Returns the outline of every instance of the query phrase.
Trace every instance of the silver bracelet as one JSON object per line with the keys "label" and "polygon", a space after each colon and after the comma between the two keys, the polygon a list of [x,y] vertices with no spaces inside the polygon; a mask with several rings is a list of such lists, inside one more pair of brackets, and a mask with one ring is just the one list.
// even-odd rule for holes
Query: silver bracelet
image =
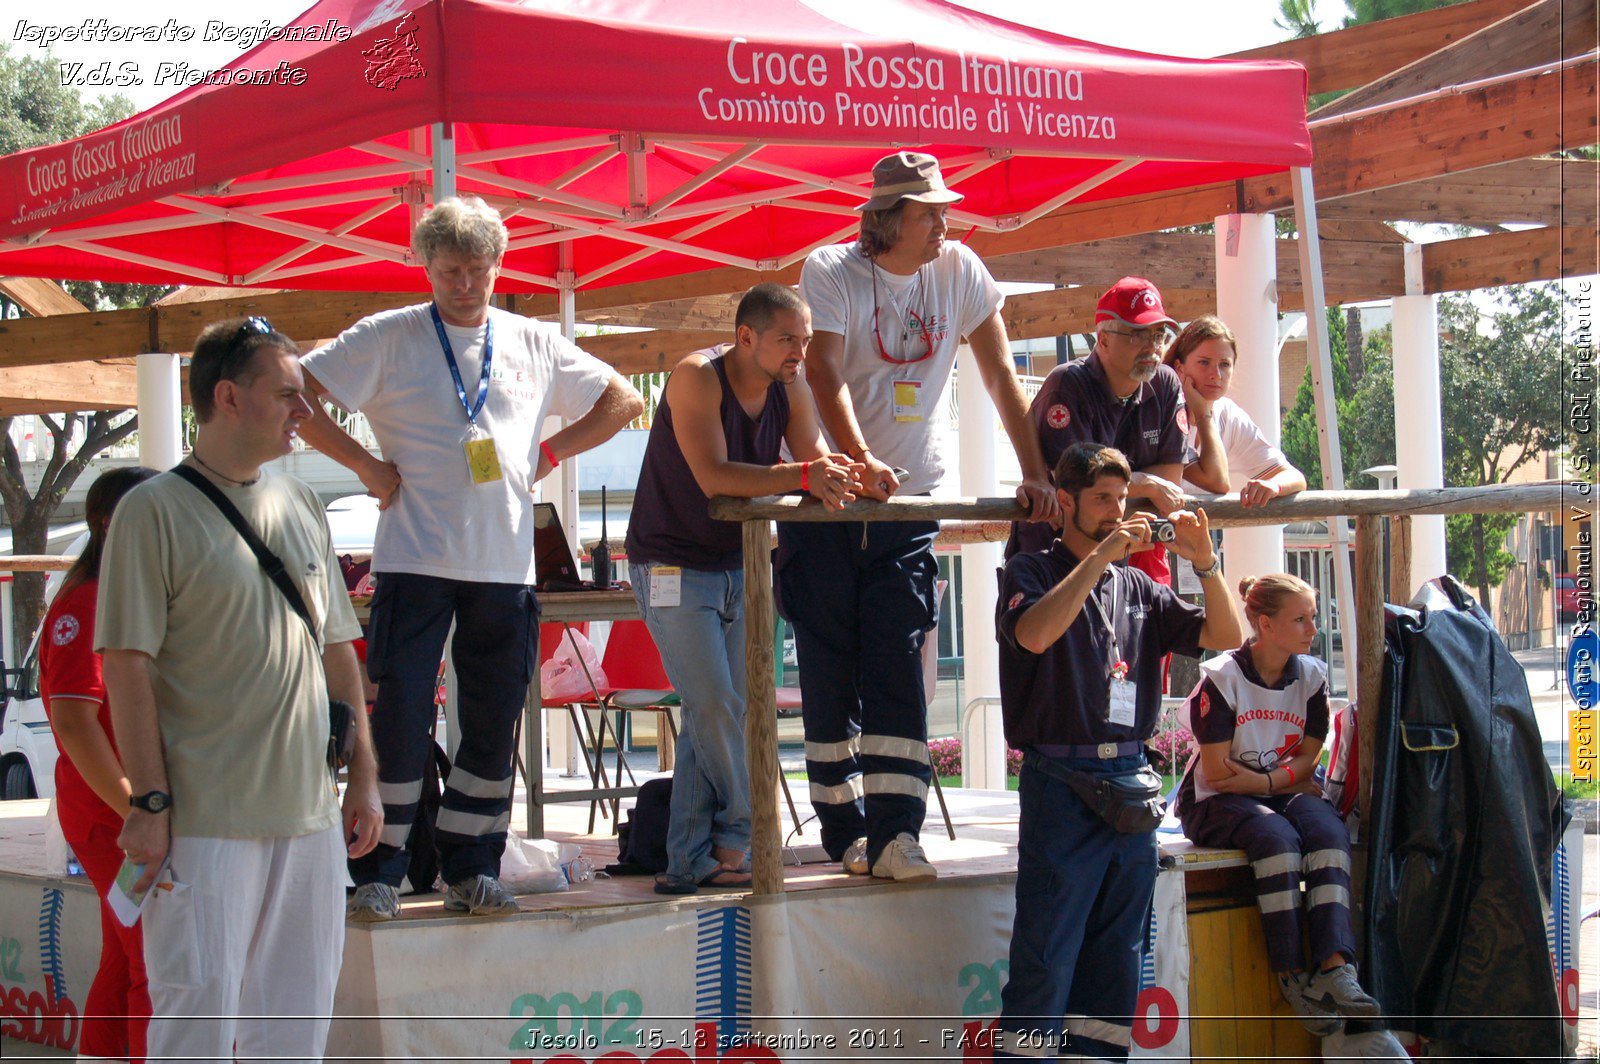
{"label": "silver bracelet", "polygon": [[1219,556],[1215,556],[1212,566],[1204,570],[1196,569],[1194,574],[1198,579],[1205,580],[1219,575],[1222,569],[1222,564]]}

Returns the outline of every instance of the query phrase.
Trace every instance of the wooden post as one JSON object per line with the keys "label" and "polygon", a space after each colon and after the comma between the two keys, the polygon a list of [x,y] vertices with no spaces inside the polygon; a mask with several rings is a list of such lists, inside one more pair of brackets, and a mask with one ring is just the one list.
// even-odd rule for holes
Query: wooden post
{"label": "wooden post", "polygon": [[1370,813],[1382,682],[1384,631],[1381,517],[1363,514],[1355,520],[1355,606],[1356,632],[1346,634],[1347,645],[1353,634],[1358,650],[1358,673],[1354,687],[1357,694],[1360,767],[1361,771],[1359,805],[1364,817]]}
{"label": "wooden post", "polygon": [[1403,605],[1409,602],[1415,590],[1411,576],[1412,540],[1412,523],[1410,515],[1396,515],[1390,519],[1390,584],[1388,598],[1392,604]]}
{"label": "wooden post", "polygon": [[784,887],[777,799],[779,768],[777,748],[772,632],[775,621],[772,589],[771,538],[766,517],[743,521],[744,587],[747,694],[746,753],[751,791],[751,852],[754,894],[782,894]]}

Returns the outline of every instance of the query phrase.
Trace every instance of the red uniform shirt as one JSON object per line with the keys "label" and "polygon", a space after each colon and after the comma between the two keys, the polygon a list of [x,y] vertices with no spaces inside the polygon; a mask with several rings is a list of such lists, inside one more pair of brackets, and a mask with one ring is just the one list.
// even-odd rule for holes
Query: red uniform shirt
{"label": "red uniform shirt", "polygon": [[[58,594],[47,613],[40,645],[41,689],[47,714],[52,712],[51,701],[56,698],[74,698],[99,704],[97,720],[115,748],[100,655],[94,652],[94,628],[98,581],[86,581]],[[75,816],[84,820],[101,820],[121,827],[123,812],[113,810],[88,786],[56,736],[59,753],[55,773],[58,811],[64,816]]]}

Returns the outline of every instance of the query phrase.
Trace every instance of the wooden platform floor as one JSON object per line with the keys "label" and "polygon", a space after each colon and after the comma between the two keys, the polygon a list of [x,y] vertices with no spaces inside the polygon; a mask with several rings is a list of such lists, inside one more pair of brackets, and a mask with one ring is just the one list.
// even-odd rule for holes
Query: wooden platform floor
{"label": "wooden platform floor", "polygon": [[[1017,793],[947,789],[946,796],[957,837],[951,842],[934,800],[922,833],[923,846],[943,878],[1001,875],[1016,871]],[[47,800],[0,802],[0,873],[48,877],[45,840]],[[571,885],[566,891],[518,896],[523,912],[537,912],[679,900],[654,893],[653,876],[597,876],[592,880]],[[589,830],[589,803],[554,803],[544,808],[548,838],[577,844],[597,871],[617,861],[617,840],[612,820],[596,816],[594,831]],[[888,885],[886,881],[844,874],[838,863],[822,862],[786,866],[785,878],[787,890],[862,889]],[[780,812],[788,855],[802,848],[817,852],[821,845],[814,820],[798,832],[780,796]],[[437,893],[401,897],[401,920],[448,918]],[[545,787],[558,790],[587,786],[587,780],[573,780],[548,772]],[[513,805],[513,830],[522,833],[526,796],[519,785]],[[804,796],[804,784],[791,781],[803,820],[812,812]],[[698,898],[741,891],[702,889]],[[630,803],[624,800],[622,814],[625,820]]]}

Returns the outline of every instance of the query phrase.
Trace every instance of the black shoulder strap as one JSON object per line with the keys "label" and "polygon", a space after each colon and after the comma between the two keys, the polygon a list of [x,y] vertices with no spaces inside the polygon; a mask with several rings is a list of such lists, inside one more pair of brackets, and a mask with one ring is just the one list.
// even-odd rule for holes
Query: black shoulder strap
{"label": "black shoulder strap", "polygon": [[244,517],[226,496],[200,472],[189,466],[180,464],[169,470],[188,482],[209,499],[234,528],[250,549],[268,578],[286,598],[290,606],[304,623],[314,642],[318,641],[309,611],[299,590],[290,578],[283,563],[266,545]]}

